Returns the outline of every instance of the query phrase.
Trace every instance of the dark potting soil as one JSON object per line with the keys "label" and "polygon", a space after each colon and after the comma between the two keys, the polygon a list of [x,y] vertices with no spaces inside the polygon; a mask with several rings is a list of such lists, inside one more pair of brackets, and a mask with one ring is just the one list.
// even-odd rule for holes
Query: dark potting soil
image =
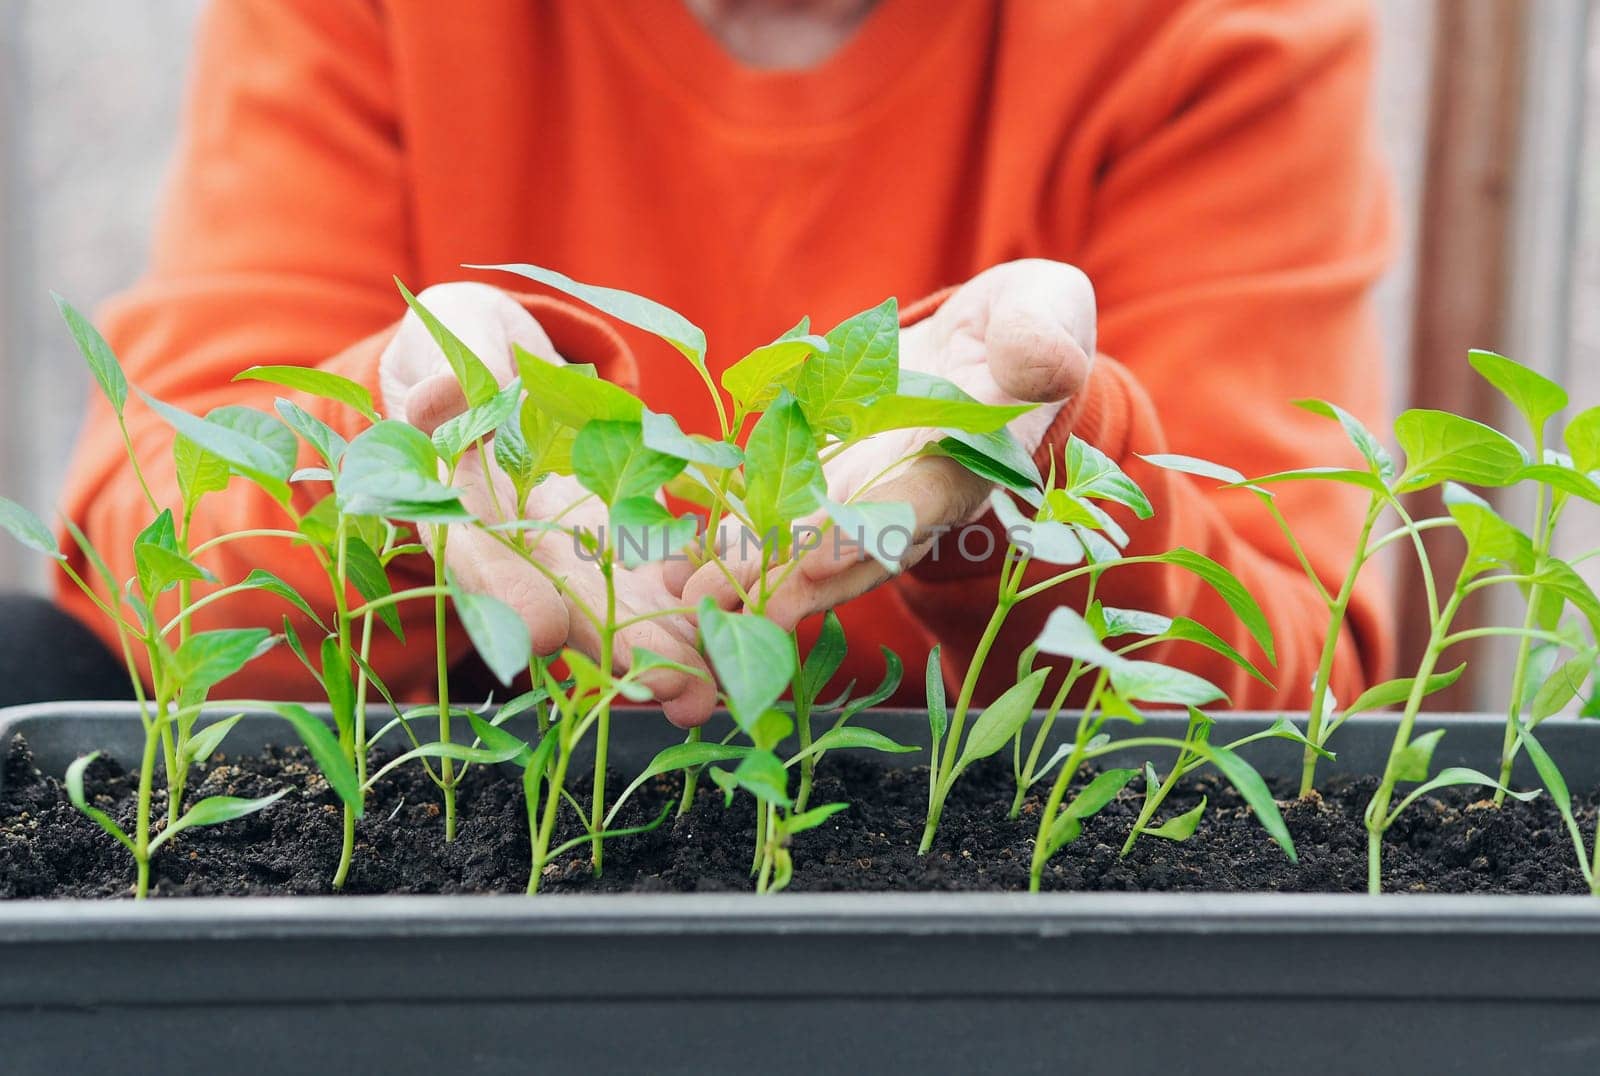
{"label": "dark potting soil", "polygon": [[[1006,818],[1012,795],[1009,766],[996,759],[967,771],[948,804],[932,854],[916,854],[926,803],[926,769],[889,769],[867,758],[834,753],[819,767],[813,804],[849,801],[851,808],[795,839],[792,891],[1025,890],[1040,800],[1030,797],[1019,820]],[[1137,780],[1048,865],[1043,879],[1046,890],[1362,891],[1366,883],[1366,834],[1361,820],[1374,780],[1330,780],[1321,795],[1282,804],[1301,862],[1291,865],[1229,785],[1208,774],[1180,784],[1160,817],[1171,817],[1207,797],[1209,806],[1197,833],[1186,843],[1143,837],[1126,859],[1118,854],[1143,796]],[[218,757],[191,778],[190,801],[208,795],[263,796],[289,786],[290,793],[264,812],[218,826],[187,830],[152,861],[152,896],[327,894],[341,844],[339,803],[298,747],[241,758]],[[515,774],[473,766],[459,791],[459,837],[446,844],[438,792],[419,767],[408,765],[379,780],[361,824],[347,893],[523,892],[530,853],[521,785]],[[1393,891],[1584,893],[1569,837],[1548,797],[1499,808],[1458,787],[1424,798],[1405,813],[1385,840],[1385,887]],[[134,867],[124,848],[71,806],[58,778],[40,773],[19,736],[6,746],[0,809],[0,898],[128,896]],[[720,791],[703,780],[693,811],[650,832],[607,842],[603,878],[591,876],[586,845],[546,867],[541,889],[548,892],[749,891],[754,812],[746,795],[725,810]],[[132,830],[136,776],[102,758],[88,766],[84,787],[88,798]],[[648,823],[680,795],[680,776],[648,782],[623,810],[618,826]],[[1594,823],[1596,796],[1576,796],[1586,832]],[[570,788],[581,803],[587,796],[581,777]],[[565,838],[581,833],[569,810]],[[620,775],[607,779],[613,791],[626,786]],[[1274,784],[1275,795],[1291,796],[1288,784]]]}

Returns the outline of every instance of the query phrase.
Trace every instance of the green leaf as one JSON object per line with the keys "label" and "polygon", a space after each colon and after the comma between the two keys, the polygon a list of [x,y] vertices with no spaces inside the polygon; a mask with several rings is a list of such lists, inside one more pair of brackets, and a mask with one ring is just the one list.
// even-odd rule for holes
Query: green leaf
{"label": "green leaf", "polygon": [[273,458],[273,466],[269,474],[286,475],[293,471],[298,461],[299,447],[295,434],[274,416],[265,412],[242,406],[223,406],[208,412],[204,421],[210,424],[231,430],[265,449]]}
{"label": "green leaf", "polygon": [[1264,487],[1285,482],[1306,481],[1331,482],[1357,486],[1375,494],[1384,495],[1388,488],[1384,480],[1371,472],[1347,468],[1327,467],[1304,467],[1258,476],[1242,486],[1225,488],[1243,488],[1262,495],[1270,492]]}
{"label": "green leaf", "polygon": [[503,685],[509,686],[516,677],[527,670],[532,658],[532,646],[528,626],[516,611],[496,598],[468,591],[453,582],[450,587],[452,600],[459,620],[477,652],[491,671]]}
{"label": "green leaf", "polygon": [[209,759],[217,752],[228,733],[244,717],[241,713],[213,723],[189,736],[184,748],[184,758],[191,763],[202,763]]}
{"label": "green leaf", "polygon": [[787,550],[790,524],[818,508],[826,489],[813,431],[798,400],[782,393],[775,404],[760,417],[749,435],[745,451],[746,507],[751,522],[761,540],[777,537],[781,550]]}
{"label": "green leaf", "polygon": [[847,642],[842,623],[835,612],[830,609],[825,612],[817,640],[803,662],[800,673],[795,682],[797,699],[803,700],[807,708],[815,703],[823,690],[837,672],[847,654]]}
{"label": "green leaf", "polygon": [[609,518],[611,528],[610,543],[624,566],[631,569],[643,564],[667,559],[681,552],[693,542],[699,531],[699,518],[691,514],[675,517],[663,505],[649,497],[632,497],[618,502],[610,511]]}
{"label": "green leaf", "polygon": [[1139,458],[1157,468],[1214,480],[1229,486],[1249,487],[1249,480],[1242,473],[1225,465],[1187,455],[1166,453],[1162,454],[1137,454]]}
{"label": "green leaf", "polygon": [[[389,596],[393,591],[382,562],[376,552],[362,539],[352,535],[346,535],[346,570],[348,579],[365,601],[370,602]],[[404,643],[405,637],[398,609],[391,603],[376,610],[375,615],[388,627],[398,640]]]}
{"label": "green leaf", "polygon": [[620,387],[594,376],[590,368],[551,363],[514,344],[513,352],[520,378],[531,402],[561,425],[578,429],[590,421],[640,422],[644,409],[642,401]]}
{"label": "green leaf", "polygon": [[665,482],[684,469],[684,460],[648,448],[644,445],[641,425],[636,423],[595,420],[581,428],[573,447],[572,458],[574,471],[580,483],[610,508],[629,498],[652,498]]}
{"label": "green leaf", "polygon": [[88,319],[59,294],[51,292],[52,297],[90,371],[102,392],[120,419],[124,411],[129,391],[128,382],[117,358],[106,340]]}
{"label": "green leaf", "polygon": [[1194,834],[1201,820],[1207,805],[1207,800],[1203,795],[1200,802],[1192,809],[1170,819],[1155,828],[1144,828],[1141,832],[1145,835],[1157,837],[1177,842],[1187,841]]}
{"label": "green leaf", "polygon": [[1564,466],[1558,463],[1533,464],[1523,469],[1519,476],[1519,481],[1536,481],[1567,494],[1576,496],[1592,504],[1600,504],[1600,483],[1571,466]]}
{"label": "green leaf", "polygon": [[1227,748],[1204,743],[1195,743],[1193,749],[1208,759],[1225,778],[1231,783],[1255,814],[1270,837],[1282,847],[1291,863],[1297,862],[1298,858],[1292,839],[1275,800],[1260,774],[1238,754]]}
{"label": "green leaf", "polygon": [[288,793],[291,789],[285,788],[268,796],[250,799],[228,796],[214,796],[203,799],[193,805],[151,841],[150,848],[152,852],[188,828],[216,825],[241,818],[260,811],[272,805]]}
{"label": "green leaf", "polygon": [[721,385],[745,411],[753,413],[763,410],[784,390],[794,390],[801,364],[814,354],[830,350],[826,338],[808,334],[809,321],[805,318],[794,330],[774,342],[757,348],[726,369],[721,376]]}
{"label": "green leaf", "polygon": [[903,666],[897,655],[890,649],[880,645],[880,650],[884,658],[886,667],[885,675],[876,688],[866,696],[850,700],[837,719],[836,725],[842,725],[861,712],[886,700],[899,688],[903,675]]}
{"label": "green leaf", "polygon": [[735,784],[749,792],[760,802],[773,804],[786,809],[792,807],[793,802],[788,793],[788,773],[779,757],[766,750],[756,750],[745,755],[731,774]]}
{"label": "green leaf", "polygon": [[782,823],[785,833],[792,835],[816,828],[835,815],[847,809],[851,805],[842,802],[822,805],[792,816]]}
{"label": "green leaf", "polygon": [[58,560],[65,559],[54,536],[34,514],[16,502],[0,496],[0,527],[24,546]]}
{"label": "green leaf", "polygon": [[[297,452],[293,433],[270,416],[254,412],[288,437],[291,447],[286,455],[283,444],[265,423],[252,420],[247,424],[242,418],[243,408],[223,408],[202,419],[140,392],[141,396],[157,415],[198,447],[226,462],[233,471],[251,480],[281,504],[288,504],[291,494],[287,479],[295,467]],[[257,438],[264,434],[270,439],[266,443]]]}
{"label": "green leaf", "polygon": [[1210,558],[1187,548],[1180,547],[1165,553],[1148,558],[1155,562],[1176,565],[1197,576],[1209,585],[1223,600],[1246,628],[1271,662],[1276,663],[1275,648],[1271,629],[1260,606],[1244,585],[1228,570]]}
{"label": "green leaf", "polygon": [[850,431],[850,406],[866,403],[896,391],[899,374],[899,318],[897,301],[892,297],[881,304],[844,320],[827,334],[828,349],[811,357],[801,368],[794,390],[810,426],[819,431],[842,436]]}
{"label": "green leaf", "polygon": [[253,570],[236,586],[241,589],[259,590],[274,594],[292,605],[320,628],[327,629],[320,616],[296,591],[280,578],[270,572],[259,568]]}
{"label": "green leaf", "polygon": [[1160,636],[1168,632],[1173,626],[1172,619],[1156,613],[1102,606],[1101,613],[1104,622],[1103,637],[1108,638],[1130,635],[1149,637]]}
{"label": "green leaf", "polygon": [[275,639],[264,627],[239,629],[221,629],[194,634],[181,645],[173,655],[173,673],[186,692],[200,693],[238,672],[248,663],[271,648]]}
{"label": "green leaf", "polygon": [[291,724],[331,788],[358,819],[364,812],[364,797],[353,763],[346,756],[337,738],[325,723],[311,714],[305,707],[292,703],[265,703],[266,707],[278,714]]}
{"label": "green leaf", "polygon": [[807,757],[819,757],[827,751],[840,750],[868,750],[886,753],[905,753],[917,751],[918,747],[901,744],[881,733],[867,728],[844,726],[830,729],[787,761],[790,766]]}
{"label": "green leaf", "polygon": [[578,299],[628,324],[654,334],[670,344],[697,366],[703,367],[706,348],[705,333],[675,311],[650,299],[618,289],[581,283],[559,272],[525,263],[519,264],[467,265],[463,268],[506,271],[533,280]]}
{"label": "green leaf", "polygon": [[1041,652],[1065,657],[1097,667],[1108,668],[1126,660],[1105,647],[1093,629],[1083,617],[1069,606],[1058,606],[1050,614],[1043,629],[1033,644]]}
{"label": "green leaf", "polygon": [[477,355],[416,298],[399,278],[395,277],[395,283],[410,308],[422,322],[444,355],[462,390],[469,407],[478,407],[490,401],[499,390],[498,381]]}
{"label": "green leaf", "polygon": [[1258,681],[1268,686],[1273,686],[1272,681],[1261,672],[1235,648],[1207,627],[1187,617],[1178,617],[1163,635],[1168,639],[1194,643],[1222,656]]}
{"label": "green leaf", "polygon": [[[1074,435],[1069,438],[1066,453],[1067,477],[1064,492],[1075,497],[1091,497],[1114,502],[1130,509],[1140,519],[1149,519],[1153,514],[1153,508],[1144,493],[1108,455]],[[1120,544],[1127,544],[1125,538]]]}
{"label": "green leaf", "polygon": [[231,471],[224,460],[202,449],[196,444],[180,434],[175,437],[173,449],[175,473],[179,489],[186,509],[191,511],[205,494],[226,490],[231,477]]}
{"label": "green leaf", "polygon": [[1432,779],[1412,790],[1390,813],[1382,824],[1386,830],[1409,805],[1422,796],[1441,788],[1464,785],[1477,785],[1502,790],[1513,798],[1523,802],[1530,801],[1538,796],[1538,790],[1519,792],[1506,787],[1484,773],[1468,767],[1450,767],[1443,770]]}
{"label": "green leaf", "polygon": [[969,732],[954,770],[958,774],[975,762],[994,754],[1011,741],[1018,729],[1026,722],[1051,670],[1042,667],[1014,685],[986,707]]}
{"label": "green leaf", "polygon": [[1112,686],[1124,699],[1151,703],[1199,706],[1227,698],[1221,689],[1195,674],[1154,662],[1120,659],[1108,667]]}
{"label": "green leaf", "polygon": [[1063,847],[1075,841],[1081,833],[1083,821],[1093,816],[1114,800],[1116,796],[1139,772],[1134,769],[1111,769],[1098,774],[1074,799],[1063,807],[1052,823],[1046,839],[1047,855],[1053,855]]}
{"label": "green leaf", "polygon": [[1491,351],[1470,350],[1469,361],[1474,369],[1504,395],[1528,422],[1535,437],[1539,438],[1548,421],[1568,406],[1568,395],[1561,386],[1526,366]]}
{"label": "green leaf", "polygon": [[1519,732],[1521,748],[1527,752],[1546,790],[1556,805],[1575,847],[1577,861],[1586,882],[1593,884],[1593,869],[1590,864],[1583,834],[1574,815],[1571,795],[1560,769],[1548,753],[1533,736],[1530,729],[1522,728]]}
{"label": "green leaf", "polygon": [[773,706],[789,685],[796,671],[796,654],[791,636],[771,621],[756,615],[728,613],[716,608],[708,598],[702,605],[699,614],[699,624],[705,651],[717,676],[735,721],[748,735],[762,715]]}
{"label": "green leaf", "polygon": [[1577,470],[1587,473],[1600,472],[1600,405],[1582,411],[1570,420],[1564,431],[1564,442]]}
{"label": "green leaf", "polygon": [[1407,466],[1394,487],[1396,493],[1405,493],[1428,488],[1448,480],[1483,486],[1503,486],[1515,481],[1517,473],[1529,462],[1522,447],[1503,434],[1481,423],[1445,411],[1413,409],[1401,414],[1395,424],[1396,437],[1406,456]]}
{"label": "green leaf", "polygon": [[1578,696],[1583,686],[1595,672],[1596,660],[1600,651],[1591,646],[1577,653],[1553,671],[1538,688],[1529,707],[1531,721],[1537,723],[1559,712]]}
{"label": "green leaf", "polygon": [[1362,423],[1346,410],[1326,401],[1315,399],[1295,400],[1295,406],[1338,422],[1348,438],[1368,464],[1374,474],[1386,483],[1394,478],[1396,471],[1394,460],[1378,438]]}
{"label": "green leaf", "polygon": [[737,445],[709,438],[685,434],[671,415],[646,410],[642,412],[641,421],[644,447],[689,462],[724,469],[736,468],[744,461],[744,454]]}
{"label": "green leaf", "polygon": [[948,710],[940,656],[940,646],[935,644],[930,651],[925,676],[925,692],[931,732],[931,749],[936,753],[945,736],[948,726]]}
{"label": "green leaf", "polygon": [[339,641],[337,635],[328,635],[322,640],[320,654],[321,677],[336,727],[342,740],[350,743],[355,723],[356,693],[348,660],[340,651]]}
{"label": "green leaf", "polygon": [[1600,636],[1600,600],[1584,578],[1568,564],[1554,557],[1547,556],[1540,560],[1532,575],[1532,584],[1546,591],[1560,595],[1587,620],[1593,632]]}
{"label": "green leaf", "polygon": [[379,421],[370,391],[356,382],[340,375],[314,368],[289,365],[261,365],[251,367],[235,376],[234,381],[248,380],[270,383],[349,406],[371,422]]}
{"label": "green leaf", "polygon": [[210,572],[196,564],[188,557],[149,541],[137,541],[133,549],[137,576],[146,602],[150,603],[172,586],[182,581],[197,581],[214,582],[215,578]]}
{"label": "green leaf", "polygon": [[[534,750],[528,743],[500,726],[485,720],[477,714],[469,711],[468,719],[476,737],[489,750],[498,755],[503,755],[507,761],[513,761],[525,766],[532,756]],[[529,696],[537,693],[529,691]]]}
{"label": "green leaf", "polygon": [[899,502],[861,501],[842,503],[823,497],[822,503],[837,532],[827,540],[848,542],[858,546],[890,574],[900,572],[902,558],[911,550],[917,530],[915,512],[909,503]]}
{"label": "green leaf", "polygon": [[64,784],[69,800],[75,808],[92,820],[137,856],[137,851],[133,841],[106,812],[88,803],[83,787],[84,772],[88,765],[100,756],[100,751],[95,751],[75,759],[69,766],[65,775]]}
{"label": "green leaf", "polygon": [[457,460],[472,445],[491,434],[515,414],[522,397],[521,379],[513,379],[504,389],[499,391],[483,404],[475,406],[443,423],[433,432],[432,441],[439,456],[448,461]]}
{"label": "green leaf", "polygon": [[999,406],[969,401],[886,394],[868,402],[841,405],[846,427],[846,440],[857,441],[886,431],[913,428],[923,428],[982,433],[1003,429],[1008,423],[1033,409],[1036,405]]}
{"label": "green leaf", "polygon": [[1455,483],[1446,483],[1443,493],[1443,501],[1466,542],[1467,554],[1464,570],[1468,575],[1475,575],[1501,566],[1520,573],[1532,572],[1534,565],[1534,548],[1531,539],[1495,513],[1486,501]]}
{"label": "green leaf", "polygon": [[384,420],[369,428],[351,442],[345,453],[335,484],[338,509],[348,515],[369,515],[420,522],[462,522],[472,519],[459,500],[458,491],[438,480],[438,458],[432,441],[417,428],[397,420]]}
{"label": "green leaf", "polygon": [[1070,566],[1082,563],[1086,555],[1085,543],[1079,531],[1066,524],[1048,520],[1028,520],[1016,507],[1010,494],[1003,490],[993,490],[989,497],[990,506],[1002,528],[1007,542],[1021,554],[1033,560],[1060,566]]}
{"label": "green leaf", "polygon": [[1393,756],[1392,770],[1395,781],[1425,781],[1430,771],[1432,755],[1446,730],[1438,729],[1415,737]]}
{"label": "green leaf", "polygon": [[[1415,677],[1395,679],[1378,684],[1366,690],[1345,708],[1341,722],[1356,714],[1379,710],[1404,703],[1409,699],[1415,686]],[[1434,694],[1455,684],[1465,672],[1467,665],[1463,663],[1451,670],[1429,676],[1423,688],[1423,696]]]}

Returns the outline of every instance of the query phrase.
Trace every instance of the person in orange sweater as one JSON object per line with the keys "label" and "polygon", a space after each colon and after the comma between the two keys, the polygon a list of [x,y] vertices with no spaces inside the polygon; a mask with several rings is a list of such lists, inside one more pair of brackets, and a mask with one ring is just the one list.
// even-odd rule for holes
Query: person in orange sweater
{"label": "person in orange sweater", "polygon": [[[1145,465],[1137,454],[1170,451],[1204,456],[1252,472],[1344,461],[1349,450],[1336,426],[1289,406],[1296,397],[1328,397],[1370,422],[1383,416],[1380,351],[1367,293],[1387,261],[1393,222],[1369,116],[1372,20],[1363,0],[615,0],[477,0],[469,6],[406,0],[223,0],[203,20],[182,142],[146,279],[103,310],[102,324],[133,380],[155,396],[200,413],[223,403],[270,407],[275,388],[230,380],[253,363],[295,363],[339,372],[371,386],[387,414],[429,426],[458,406],[441,357],[404,311],[390,278],[397,273],[508,378],[510,341],[531,339],[566,361],[589,362],[692,430],[710,431],[714,416],[695,376],[658,341],[614,327],[552,294],[510,294],[462,264],[528,261],[660,299],[708,330],[713,374],[807,313],[823,327],[892,294],[903,300],[905,359],[939,371],[961,366],[996,396],[1045,403],[1018,432],[1043,462],[1074,433],[1115,458],[1150,496],[1152,520],[1123,519],[1136,554],[1185,545],[1222,561],[1261,599],[1277,636],[1272,690],[1196,647],[1163,655],[1219,683],[1238,706],[1302,706],[1322,639],[1323,605],[1258,504]],[[891,577],[869,564],[812,563],[780,606],[791,621],[836,603],[853,645],[842,676],[876,681],[881,642],[916,669],[937,641],[950,677],[962,672],[995,595],[996,563],[930,556]],[[72,468],[64,506],[125,577],[143,503],[104,405],[95,403]],[[1100,595],[1107,604],[1197,617],[1248,654],[1260,655],[1220,602],[1180,571],[1153,566],[1107,575]],[[1359,490],[1282,487],[1280,501],[1317,569],[1332,586],[1360,522]],[[1347,697],[1384,670],[1392,643],[1380,580],[1359,589],[1336,665],[1335,694]],[[543,648],[582,643],[555,595],[464,550],[459,569],[520,608]],[[987,489],[931,461],[898,480],[926,527],[968,517]],[[409,610],[407,650],[384,638],[373,659],[393,687],[412,694],[431,689],[431,610]],[[229,579],[262,562],[313,594],[316,567],[276,539],[222,546],[212,568]],[[196,535],[278,524],[278,508],[240,482],[196,520]],[[228,692],[311,692],[289,653],[272,653],[247,668]],[[1052,603],[1013,614],[981,692],[995,694]],[[172,448],[169,428],[137,405],[129,410],[135,446],[159,477]],[[684,677],[655,685],[674,721],[694,723],[710,708],[709,688]],[[641,605],[718,590],[679,571],[635,581]],[[200,628],[278,617],[233,601],[205,609]],[[665,624],[645,646],[692,655],[693,624]],[[93,625],[93,608],[63,585],[62,606]],[[298,396],[294,402],[341,429],[336,407]],[[164,504],[178,499],[170,479],[153,490]]]}

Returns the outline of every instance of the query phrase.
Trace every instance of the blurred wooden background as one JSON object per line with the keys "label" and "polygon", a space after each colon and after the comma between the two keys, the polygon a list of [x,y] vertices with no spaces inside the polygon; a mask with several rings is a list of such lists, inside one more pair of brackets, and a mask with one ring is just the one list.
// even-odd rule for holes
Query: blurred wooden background
{"label": "blurred wooden background", "polygon": [[[1587,0],[1376,0],[1381,32],[1376,108],[1407,227],[1401,257],[1377,295],[1386,327],[1388,365],[1396,405],[1444,406],[1496,419],[1496,403],[1469,378],[1463,357],[1468,346],[1494,347],[1566,379],[1579,402],[1600,402],[1600,167],[1584,168],[1585,159],[1600,162],[1600,27],[1590,25]],[[0,386],[0,492],[48,512],[81,414],[85,381],[47,295],[52,287],[88,308],[137,275],[167,155],[172,147],[194,21],[205,1],[0,0]],[[40,586],[40,566],[0,543],[0,586]],[[1490,662],[1487,672],[1449,701],[1468,706],[1503,690]],[[1415,582],[1401,562],[1396,587],[1403,611]],[[1600,545],[1600,530],[1591,518],[1575,545]]]}

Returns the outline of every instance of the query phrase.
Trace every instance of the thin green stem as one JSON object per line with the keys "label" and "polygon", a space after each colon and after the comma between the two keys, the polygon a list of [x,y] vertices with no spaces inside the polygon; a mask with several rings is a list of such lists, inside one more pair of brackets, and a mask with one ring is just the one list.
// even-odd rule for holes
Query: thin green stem
{"label": "thin green stem", "polygon": [[[594,874],[598,878],[603,870],[603,859],[606,774],[611,712],[611,696],[603,694],[599,700],[591,800],[592,862]],[[603,676],[612,676],[615,657],[615,644],[617,612],[617,596],[615,578],[615,563],[609,550],[601,562],[601,570],[605,586],[605,621],[600,636],[599,667]]]}
{"label": "thin green stem", "polygon": [[139,778],[135,835],[134,839],[137,870],[135,897],[141,900],[147,898],[149,885],[150,833],[155,762],[161,738],[159,728],[147,728]]}
{"label": "thin green stem", "polygon": [[[447,601],[448,590],[445,575],[448,534],[448,524],[436,524],[433,536],[433,548],[435,604],[435,648],[438,707],[439,740],[443,743],[451,743],[451,721],[449,683],[449,661],[447,643],[448,612]],[[441,790],[443,795],[445,819],[445,839],[447,843],[454,841],[456,828],[456,793],[453,761],[446,756],[439,760]]]}
{"label": "thin green stem", "polygon": [[[1534,640],[1533,636],[1542,588],[1537,582],[1528,587],[1522,632],[1515,657],[1502,746],[1498,786],[1492,799],[1496,807],[1503,807],[1512,772],[1521,722],[1522,700],[1526,687],[1528,668]],[[1547,554],[1554,529],[1553,520],[1547,517],[1545,510],[1546,486],[1538,484],[1535,496],[1535,527],[1534,546],[1536,563]],[[1543,459],[1542,437],[1536,436],[1536,459]]]}
{"label": "thin green stem", "polygon": [[[1357,549],[1337,595],[1328,601],[1329,616],[1322,650],[1313,682],[1306,737],[1311,745],[1322,746],[1324,737],[1323,727],[1337,647],[1343,628],[1349,604],[1366,558],[1366,546],[1384,506],[1382,498],[1376,496],[1371,499],[1357,542]],[[1303,753],[1299,795],[1303,798],[1311,792],[1315,783],[1315,771],[1320,757],[1312,746],[1307,745]]]}
{"label": "thin green stem", "polygon": [[191,558],[196,558],[208,551],[219,546],[241,540],[257,538],[280,538],[297,542],[309,542],[308,538],[301,532],[281,529],[261,528],[228,533],[218,536],[198,545],[191,553]]}
{"label": "thin green stem", "polygon": [[[692,809],[695,799],[700,767],[691,767],[685,771],[685,784],[677,813],[677,817],[683,817]],[[702,729],[698,726],[689,730],[685,743],[699,743],[702,738]]]}

